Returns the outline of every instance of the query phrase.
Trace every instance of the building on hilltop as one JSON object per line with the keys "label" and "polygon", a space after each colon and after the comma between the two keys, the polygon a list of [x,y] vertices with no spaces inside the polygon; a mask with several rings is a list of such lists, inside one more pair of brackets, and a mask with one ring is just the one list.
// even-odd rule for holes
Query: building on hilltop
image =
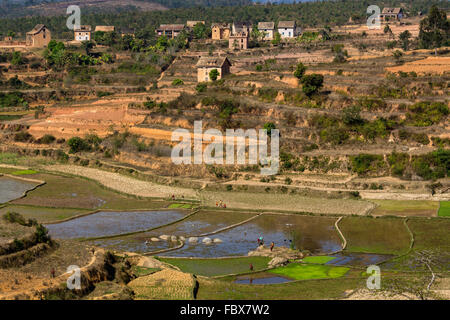
{"label": "building on hilltop", "polygon": [[185,28],[185,24],[161,24],[156,30],[157,35],[160,36],[166,36],[169,38],[173,39],[179,35]]}
{"label": "building on hilltop", "polygon": [[232,27],[231,34],[245,33],[249,34],[251,30],[251,23],[247,22],[233,22]]}
{"label": "building on hilltop", "polygon": [[26,46],[35,47],[43,47],[48,45],[48,44],[51,40],[51,33],[49,29],[43,24],[38,24],[30,31],[26,33]]}
{"label": "building on hilltop", "polygon": [[215,40],[224,40],[229,39],[229,38],[231,31],[231,25],[228,23],[213,23],[212,26],[212,39]]}
{"label": "building on hilltop", "polygon": [[238,32],[240,33],[233,33],[233,34],[229,36],[229,49],[236,50],[244,50],[248,49],[248,42],[249,38],[248,33],[242,32]]}
{"label": "building on hilltop", "polygon": [[266,40],[272,40],[274,35],[275,25],[275,23],[273,22],[259,22],[258,25],[258,31],[263,32],[264,32],[264,36],[263,39]]}
{"label": "building on hilltop", "polygon": [[212,81],[210,78],[210,72],[214,69],[218,70],[218,75],[217,80],[221,79],[224,76],[230,73],[231,64],[227,57],[201,57],[196,65],[197,68],[198,82],[205,82]]}
{"label": "building on hilltop", "polygon": [[404,14],[404,12],[402,8],[383,8],[382,12],[380,15],[380,19],[383,21],[396,20],[400,20],[403,18]]}
{"label": "building on hilltop", "polygon": [[295,21],[279,21],[277,29],[279,34],[280,34],[281,38],[293,38],[297,36],[300,32],[300,28],[298,28]]}
{"label": "building on hilltop", "polygon": [[77,41],[81,42],[82,41],[90,41],[91,39],[91,31],[92,29],[90,25],[80,25],[80,27],[75,29],[74,30],[74,40]]}

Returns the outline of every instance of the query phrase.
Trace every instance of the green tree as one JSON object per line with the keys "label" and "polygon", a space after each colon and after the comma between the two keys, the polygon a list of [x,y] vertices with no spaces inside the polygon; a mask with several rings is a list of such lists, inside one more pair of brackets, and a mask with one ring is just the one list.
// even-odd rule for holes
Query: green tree
{"label": "green tree", "polygon": [[337,63],[343,63],[347,61],[347,57],[349,56],[347,50],[344,50],[344,45],[342,44],[337,44],[333,46],[331,50],[333,52],[335,56],[333,61]]}
{"label": "green tree", "polygon": [[274,129],[276,129],[276,125],[272,122],[267,122],[266,124],[265,122],[263,129],[267,130],[267,135],[271,135],[271,131]]}
{"label": "green tree", "polygon": [[294,76],[299,80],[301,80],[305,73],[307,68],[302,62],[298,63],[298,64],[294,73]]}
{"label": "green tree", "polygon": [[280,33],[276,32],[274,33],[274,37],[272,41],[271,41],[273,45],[277,45],[280,44],[281,40],[281,36]]}
{"label": "green tree", "polygon": [[312,75],[307,75],[303,76],[301,80],[303,92],[309,97],[318,92],[323,86],[324,79],[323,75],[319,74],[310,74]]}
{"label": "green tree", "polygon": [[212,69],[209,74],[209,77],[212,81],[216,81],[219,75],[219,73],[217,69]]}
{"label": "green tree", "polygon": [[447,19],[446,11],[442,10],[443,11],[439,10],[437,6],[433,5],[430,10],[428,17],[424,18],[420,23],[419,39],[419,43],[422,48],[435,48],[435,53],[437,56],[437,49],[443,45],[448,42],[450,31],[450,23]]}
{"label": "green tree", "polygon": [[412,35],[411,34],[408,30],[406,30],[400,34],[399,37],[400,42],[401,40],[403,50],[406,51],[409,49],[409,45],[410,39]]}
{"label": "green tree", "polygon": [[90,53],[93,47],[94,47],[94,43],[91,41],[83,41],[82,43],[82,47],[84,51],[85,49],[86,55],[90,55]]}
{"label": "green tree", "polygon": [[206,27],[203,23],[200,22],[196,24],[193,29],[193,37],[196,39],[204,39],[209,37],[211,33],[211,29]]}
{"label": "green tree", "polygon": [[394,37],[394,35],[389,25],[387,23],[386,26],[384,28],[384,32],[385,34],[389,34],[390,37]]}
{"label": "green tree", "polygon": [[14,51],[12,55],[11,64],[14,65],[20,65],[24,63],[24,60],[20,51]]}

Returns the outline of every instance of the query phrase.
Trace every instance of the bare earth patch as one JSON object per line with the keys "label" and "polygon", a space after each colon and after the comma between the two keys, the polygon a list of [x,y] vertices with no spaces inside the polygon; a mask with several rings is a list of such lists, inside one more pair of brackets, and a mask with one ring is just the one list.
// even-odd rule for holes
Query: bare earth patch
{"label": "bare earth patch", "polygon": [[441,75],[450,72],[450,57],[428,57],[428,58],[407,63],[400,66],[391,67],[387,67],[386,71],[394,73],[400,72],[415,72],[418,74],[434,74]]}

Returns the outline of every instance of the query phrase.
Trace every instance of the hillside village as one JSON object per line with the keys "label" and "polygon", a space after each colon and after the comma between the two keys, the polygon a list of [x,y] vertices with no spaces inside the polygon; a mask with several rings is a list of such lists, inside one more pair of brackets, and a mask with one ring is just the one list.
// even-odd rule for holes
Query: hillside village
{"label": "hillside village", "polygon": [[[18,17],[17,29],[7,31],[0,42],[0,299],[158,300],[173,299],[360,299],[449,299],[450,157],[449,97],[450,77],[449,7],[444,3],[423,5],[423,12],[410,9],[412,0],[400,6],[380,7],[380,28],[368,28],[365,11],[349,14],[344,23],[302,23],[303,13],[279,14],[280,7],[295,10],[312,4],[257,5],[202,9],[203,15],[183,16],[196,8],[167,8],[151,26],[138,28],[123,17],[133,16],[133,11],[83,17],[83,24],[71,31],[55,25],[66,17]],[[279,168],[275,175],[261,174],[272,162],[243,163],[233,158],[233,163],[195,161],[196,147],[218,160],[217,149],[211,149],[211,140],[225,142],[227,130],[245,130],[243,155],[250,160],[251,130],[265,130],[270,153],[274,152],[272,132],[279,132]],[[173,162],[174,132],[182,132],[193,141],[185,151],[194,161],[183,163]],[[81,265],[83,289],[67,290],[68,265]],[[368,265],[382,268],[382,288],[374,291],[366,287]],[[216,15],[216,10],[245,12],[234,20]],[[262,10],[264,19],[249,19],[251,10]],[[318,15],[328,11],[326,1],[317,4]],[[199,146],[195,146],[199,120],[203,136]],[[331,3],[346,10],[346,0]],[[224,142],[220,151],[229,152]]]}

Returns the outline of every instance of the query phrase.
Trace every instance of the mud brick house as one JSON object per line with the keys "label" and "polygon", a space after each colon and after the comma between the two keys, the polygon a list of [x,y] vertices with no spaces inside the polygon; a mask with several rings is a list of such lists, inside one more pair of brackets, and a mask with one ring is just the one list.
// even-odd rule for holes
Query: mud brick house
{"label": "mud brick house", "polygon": [[43,24],[38,24],[30,31],[26,33],[26,46],[35,47],[43,47],[48,45],[48,44],[51,40],[51,33],[49,29]]}
{"label": "mud brick house", "polygon": [[229,40],[229,49],[236,50],[244,50],[248,49],[248,33],[243,32],[239,32],[234,34],[230,35]]}
{"label": "mud brick house", "polygon": [[227,23],[213,23],[212,26],[212,40],[224,40],[229,39],[229,38],[231,31],[231,25]]}
{"label": "mud brick house", "polygon": [[277,31],[278,29],[278,32],[281,36],[281,38],[293,38],[297,36],[300,32],[299,27],[298,29],[295,21],[279,21]]}
{"label": "mud brick house", "polygon": [[96,26],[95,31],[96,32],[100,31],[103,32],[113,32],[115,31],[115,27],[113,26]]}
{"label": "mud brick house", "polygon": [[245,33],[249,34],[251,30],[252,26],[251,23],[247,22],[233,22],[232,27],[231,34]]}
{"label": "mud brick house", "polygon": [[258,31],[263,32],[264,32],[264,40],[269,40],[273,39],[275,27],[275,23],[273,22],[259,22],[258,25]]}
{"label": "mud brick house", "polygon": [[216,69],[219,73],[217,80],[221,79],[225,75],[230,73],[231,64],[227,57],[201,57],[196,65],[197,68],[198,82],[205,82],[212,81],[209,76],[211,70]]}
{"label": "mud brick house", "polygon": [[185,29],[185,25],[181,24],[161,24],[156,30],[157,35],[160,36],[167,36],[167,37],[172,39],[176,37]]}
{"label": "mud brick house", "polygon": [[380,15],[380,19],[383,21],[396,20],[400,20],[403,18],[404,14],[403,9],[401,8],[383,8],[382,12]]}
{"label": "mud brick house", "polygon": [[74,40],[77,41],[81,42],[82,41],[90,41],[91,39],[91,31],[92,29],[90,25],[81,25],[80,27],[74,30]]}

